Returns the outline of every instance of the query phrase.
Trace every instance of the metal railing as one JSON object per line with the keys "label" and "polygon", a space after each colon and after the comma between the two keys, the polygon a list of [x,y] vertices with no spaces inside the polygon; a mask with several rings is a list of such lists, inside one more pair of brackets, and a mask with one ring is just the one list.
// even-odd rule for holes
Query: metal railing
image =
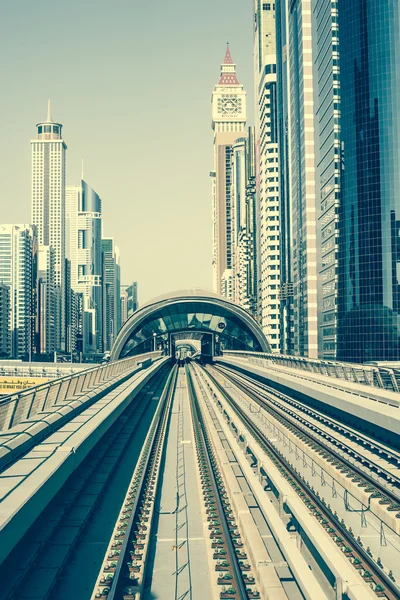
{"label": "metal railing", "polygon": [[388,367],[347,363],[332,361],[328,361],[291,356],[266,353],[239,351],[224,351],[223,356],[242,357],[249,359],[263,359],[267,364],[292,368],[308,372],[332,377],[359,384],[385,389],[396,392],[400,392],[400,367]]}
{"label": "metal railing", "polygon": [[23,391],[11,394],[0,399],[0,431],[6,431],[40,413],[48,413],[59,409],[99,386],[124,375],[138,367],[140,363],[157,360],[162,356],[162,352],[151,352],[121,360],[96,366],[85,370],[43,383]]}

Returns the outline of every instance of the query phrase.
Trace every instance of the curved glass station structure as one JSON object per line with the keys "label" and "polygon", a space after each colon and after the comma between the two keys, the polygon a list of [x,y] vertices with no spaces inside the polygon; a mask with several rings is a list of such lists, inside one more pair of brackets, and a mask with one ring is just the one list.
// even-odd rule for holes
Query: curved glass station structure
{"label": "curved glass station structure", "polygon": [[201,341],[201,351],[203,355],[211,356],[220,354],[221,350],[242,350],[270,352],[270,347],[261,329],[253,317],[242,308],[222,297],[211,292],[196,289],[188,290],[157,298],[135,312],[125,323],[117,335],[111,354],[111,360],[117,360],[157,349],[174,356],[176,340],[196,339]]}

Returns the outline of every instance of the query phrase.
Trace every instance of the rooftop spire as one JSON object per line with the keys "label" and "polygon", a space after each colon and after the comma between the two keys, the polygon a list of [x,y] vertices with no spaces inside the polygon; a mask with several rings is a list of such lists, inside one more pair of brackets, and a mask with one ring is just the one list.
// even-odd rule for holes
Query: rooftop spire
{"label": "rooftop spire", "polygon": [[236,86],[240,85],[236,75],[236,67],[232,59],[230,51],[229,43],[228,41],[224,61],[221,66],[221,76],[218,85],[229,86]]}
{"label": "rooftop spire", "polygon": [[225,56],[223,64],[234,64],[231,56],[230,51],[229,42],[227,42],[227,47]]}
{"label": "rooftop spire", "polygon": [[47,117],[46,121],[49,122],[53,121],[52,120],[51,115],[51,102],[49,98],[48,100],[48,106]]}

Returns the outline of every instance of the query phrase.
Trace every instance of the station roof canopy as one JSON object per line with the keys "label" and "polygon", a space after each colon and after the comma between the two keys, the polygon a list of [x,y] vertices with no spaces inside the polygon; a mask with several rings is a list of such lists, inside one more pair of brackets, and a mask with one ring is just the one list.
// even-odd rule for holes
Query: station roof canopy
{"label": "station roof canopy", "polygon": [[155,337],[157,341],[168,340],[170,333],[179,338],[200,338],[207,333],[215,335],[222,348],[228,350],[241,350],[270,352],[270,346],[257,322],[245,309],[212,292],[196,289],[191,289],[177,292],[156,298],[136,311],[123,325],[116,338],[111,354],[111,359],[116,360],[148,351],[152,349]]}

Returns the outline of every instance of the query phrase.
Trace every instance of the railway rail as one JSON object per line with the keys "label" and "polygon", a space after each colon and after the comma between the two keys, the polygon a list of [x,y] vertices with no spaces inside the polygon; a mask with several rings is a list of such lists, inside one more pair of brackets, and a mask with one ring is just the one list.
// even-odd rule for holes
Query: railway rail
{"label": "railway rail", "polygon": [[260,598],[259,592],[247,584],[256,582],[249,572],[250,569],[239,531],[237,530],[233,513],[218,465],[207,428],[198,399],[195,392],[191,373],[187,365],[186,370],[188,383],[196,450],[199,465],[203,496],[209,525],[211,546],[213,550],[213,557],[216,562],[215,569],[218,574],[218,579],[217,583],[223,585],[220,595],[221,599],[229,599],[238,598],[243,599]]}
{"label": "railway rail", "polygon": [[165,442],[168,419],[176,383],[178,368],[176,364],[171,371],[162,395],[159,407],[154,417],[120,512],[92,597],[97,598],[106,597],[111,600],[117,599],[131,600],[143,598],[152,525],[155,509],[155,497],[157,493],[161,460]]}
{"label": "railway rail", "polygon": [[[328,452],[334,455],[338,462],[350,469],[349,476],[353,473],[360,478],[358,485],[366,490],[373,498],[381,497],[380,504],[385,505],[387,511],[395,513],[396,518],[400,519],[400,454],[390,449],[362,434],[358,433],[335,420],[325,416],[318,412],[263,384],[259,383],[244,375],[239,375],[231,370],[223,367],[215,367],[215,369],[232,381],[240,389],[247,394],[284,425],[305,441],[318,452]],[[370,451],[376,455],[377,462],[372,464],[365,454],[367,444]],[[381,482],[376,478],[371,477],[365,470],[365,463],[381,478],[386,480]],[[389,454],[390,458],[387,462],[387,468],[383,464],[383,452]],[[362,444],[358,451],[353,444],[348,443],[349,439]],[[357,465],[350,459],[355,459],[359,464]],[[391,484],[393,488],[388,488],[386,484]],[[322,426],[317,423],[322,421]],[[327,429],[328,425],[331,431]]]}
{"label": "railway rail", "polygon": [[[22,600],[36,598],[47,600],[67,597],[90,598],[90,591],[86,595],[85,586],[91,580],[93,566],[100,555],[91,554],[89,563],[85,564],[78,558],[84,550],[85,531],[97,521],[102,528],[104,504],[109,508],[115,508],[123,495],[123,488],[120,484],[134,456],[134,449],[142,424],[147,429],[153,403],[158,405],[161,392],[164,388],[170,366],[165,366],[145,387],[73,474],[31,529],[0,567],[1,588],[0,593],[1,600]],[[119,482],[114,481],[117,472]],[[79,590],[75,583],[79,578]]]}
{"label": "railway rail", "polygon": [[[269,457],[292,487],[307,506],[310,511],[348,557],[356,569],[363,573],[364,580],[370,584],[378,597],[385,598],[389,600],[398,600],[400,596],[398,587],[384,571],[377,564],[367,552],[362,545],[357,542],[352,533],[332,512],[329,505],[309,487],[298,471],[289,463],[266,437],[260,429],[216,377],[216,373],[222,374],[220,370],[208,367],[207,370],[202,369],[210,381],[212,385],[227,402],[241,423],[251,434],[262,449]],[[256,398],[259,403],[263,403],[263,398],[256,394],[245,385],[241,383],[241,391]],[[332,454],[331,448],[323,448],[326,454]],[[232,385],[237,385],[237,381],[231,378]],[[343,457],[335,457],[337,461]],[[223,377],[227,377],[226,370]],[[282,418],[280,412],[278,417]],[[289,426],[293,426],[292,421]]]}

